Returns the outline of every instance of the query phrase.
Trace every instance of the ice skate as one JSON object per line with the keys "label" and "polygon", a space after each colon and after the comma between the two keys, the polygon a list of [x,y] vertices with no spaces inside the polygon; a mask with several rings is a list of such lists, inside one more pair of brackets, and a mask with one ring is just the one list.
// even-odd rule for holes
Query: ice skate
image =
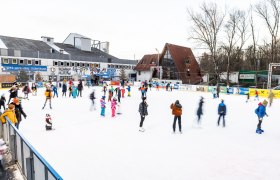
{"label": "ice skate", "polygon": [[140,127],[139,130],[140,132],[144,132],[146,130],[144,128]]}

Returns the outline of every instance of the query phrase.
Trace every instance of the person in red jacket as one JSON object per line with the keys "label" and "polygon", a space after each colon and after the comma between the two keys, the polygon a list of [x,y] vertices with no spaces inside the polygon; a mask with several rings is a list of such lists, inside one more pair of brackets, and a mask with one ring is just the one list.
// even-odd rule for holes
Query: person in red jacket
{"label": "person in red jacket", "polygon": [[173,132],[176,133],[176,122],[178,119],[179,131],[181,133],[182,133],[181,122],[182,109],[182,105],[179,102],[179,100],[176,100],[174,104],[173,102],[170,106],[171,110],[172,108],[172,113],[174,116],[173,128]]}

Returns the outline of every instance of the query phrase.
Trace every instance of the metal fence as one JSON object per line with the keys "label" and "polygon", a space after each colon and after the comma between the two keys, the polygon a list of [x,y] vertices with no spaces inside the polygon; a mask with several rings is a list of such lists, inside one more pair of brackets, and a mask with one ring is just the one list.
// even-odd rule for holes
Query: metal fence
{"label": "metal fence", "polygon": [[17,128],[12,124],[8,118],[9,117],[5,117],[7,123],[3,124],[3,129],[2,133],[4,141],[8,143],[9,145],[12,157],[12,160],[17,161],[18,165],[21,169],[22,173],[26,178],[28,180],[62,180],[62,178],[50,165],[35,149],[23,136],[21,132],[19,132]]}

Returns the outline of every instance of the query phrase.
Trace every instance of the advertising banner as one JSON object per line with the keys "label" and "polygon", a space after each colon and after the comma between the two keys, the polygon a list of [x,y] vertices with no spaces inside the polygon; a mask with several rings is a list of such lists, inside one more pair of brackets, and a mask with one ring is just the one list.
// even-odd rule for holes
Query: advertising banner
{"label": "advertising banner", "polygon": [[42,66],[26,65],[18,65],[2,64],[3,68],[3,72],[18,71],[32,71],[30,72],[37,71],[47,71],[47,66]]}
{"label": "advertising banner", "polygon": [[[239,92],[238,93],[238,94],[245,95],[249,92],[249,88],[237,88]],[[251,95],[250,94],[250,96],[251,96]]]}

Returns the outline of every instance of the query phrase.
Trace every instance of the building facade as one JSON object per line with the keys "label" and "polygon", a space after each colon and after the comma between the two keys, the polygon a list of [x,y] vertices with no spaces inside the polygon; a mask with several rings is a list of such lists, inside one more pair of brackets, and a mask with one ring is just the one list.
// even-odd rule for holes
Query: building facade
{"label": "building facade", "polygon": [[55,43],[54,38],[50,37],[42,36],[40,40],[34,40],[4,36],[0,36],[0,55],[1,63],[0,74],[17,74],[21,71],[25,71],[33,82],[37,73],[41,75],[44,80],[61,81],[65,79],[74,79],[74,80],[86,78],[118,79],[120,75],[121,69],[123,69],[128,80],[136,80],[136,72],[133,70],[137,63],[135,60],[130,60],[120,59],[109,54],[109,42],[104,42],[96,41],[79,34],[72,33],[61,43]]}
{"label": "building facade", "polygon": [[200,68],[190,48],[185,47],[166,43],[161,53],[158,54],[144,55],[135,68],[137,72],[137,79],[141,81],[148,81],[154,78],[160,79],[165,81],[172,80],[179,80],[183,82],[181,83],[188,84],[197,84],[203,81]]}

